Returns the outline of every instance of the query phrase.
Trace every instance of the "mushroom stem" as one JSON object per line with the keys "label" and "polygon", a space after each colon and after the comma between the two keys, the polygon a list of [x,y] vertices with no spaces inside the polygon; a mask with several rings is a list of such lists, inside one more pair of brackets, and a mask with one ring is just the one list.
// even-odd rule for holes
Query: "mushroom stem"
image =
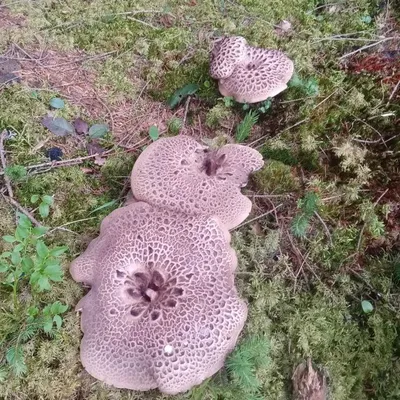
{"label": "mushroom stem", "polygon": [[152,302],[158,297],[158,293],[154,290],[149,288],[147,290],[146,288],[145,294],[150,300],[150,302]]}

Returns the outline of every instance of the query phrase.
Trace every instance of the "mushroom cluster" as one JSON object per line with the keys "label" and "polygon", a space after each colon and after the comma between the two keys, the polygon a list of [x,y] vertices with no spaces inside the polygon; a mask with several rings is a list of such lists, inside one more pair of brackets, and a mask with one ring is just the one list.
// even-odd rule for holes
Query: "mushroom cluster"
{"label": "mushroom cluster", "polygon": [[157,388],[164,393],[173,394],[186,391],[216,373],[223,365],[225,358],[233,349],[247,317],[247,305],[240,298],[235,287],[234,274],[237,264],[236,252],[231,248],[229,228],[238,225],[250,213],[251,203],[239,191],[246,184],[249,174],[263,165],[262,156],[253,149],[237,145],[228,145],[216,150],[208,149],[186,135],[156,140],[136,160],[132,173],[132,188],[136,201],[114,211],[102,221],[98,237],[91,242],[85,252],[72,262],[70,269],[73,280],[90,285],[90,291],[78,303],[77,310],[81,311],[81,326],[83,333],[81,345],[81,360],[85,369],[94,377],[116,387],[143,391]]}
{"label": "mushroom cluster", "polygon": [[287,88],[287,84],[294,72],[294,66],[292,61],[283,53],[277,50],[259,48],[248,45],[245,38],[238,36],[220,38],[215,41],[210,56],[210,74],[213,78],[218,80],[219,90],[222,95],[233,97],[237,102],[244,103],[254,103],[262,101],[275,96]]}

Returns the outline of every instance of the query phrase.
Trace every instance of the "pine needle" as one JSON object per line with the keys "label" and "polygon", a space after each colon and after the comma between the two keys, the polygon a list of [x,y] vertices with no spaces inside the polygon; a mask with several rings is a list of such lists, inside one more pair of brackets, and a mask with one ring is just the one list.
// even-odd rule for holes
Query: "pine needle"
{"label": "pine needle", "polygon": [[246,340],[231,354],[226,363],[226,367],[231,378],[238,387],[245,392],[256,394],[261,384],[256,375],[257,369],[268,365],[270,361],[269,354],[270,347],[269,342],[265,337],[259,336],[261,337],[252,337]]}
{"label": "pine needle", "polygon": [[236,135],[236,141],[240,143],[240,142],[244,142],[250,135],[252,129],[255,124],[257,123],[259,116],[258,112],[251,110],[246,115],[241,123],[237,126]]}

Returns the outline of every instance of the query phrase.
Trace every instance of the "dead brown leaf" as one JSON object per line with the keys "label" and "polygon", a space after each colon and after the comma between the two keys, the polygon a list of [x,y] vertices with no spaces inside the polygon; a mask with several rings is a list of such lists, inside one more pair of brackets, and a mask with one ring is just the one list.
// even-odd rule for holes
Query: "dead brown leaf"
{"label": "dead brown leaf", "polygon": [[292,377],[294,396],[295,400],[327,400],[327,388],[326,379],[324,375],[318,371],[316,371],[313,367],[310,357],[307,361],[302,363],[297,366],[294,372]]}

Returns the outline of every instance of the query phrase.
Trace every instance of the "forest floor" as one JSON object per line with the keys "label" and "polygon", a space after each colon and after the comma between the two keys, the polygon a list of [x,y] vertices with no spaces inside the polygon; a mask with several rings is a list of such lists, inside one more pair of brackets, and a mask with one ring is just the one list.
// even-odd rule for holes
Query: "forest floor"
{"label": "forest floor", "polygon": [[[248,222],[231,234],[239,260],[236,281],[241,294],[249,304],[249,316],[238,346],[255,337],[268,342],[262,365],[251,368],[257,388],[246,399],[290,400],[298,382],[291,380],[296,366],[310,359],[328,388],[328,398],[335,400],[400,400],[400,45],[399,1],[230,0],[63,0],[0,1],[0,136],[0,235],[5,237],[0,246],[0,399],[64,399],[168,399],[157,391],[143,393],[113,389],[95,380],[83,370],[79,360],[80,320],[73,308],[86,290],[72,280],[68,272],[69,262],[82,252],[97,234],[101,220],[124,202],[128,189],[129,175],[137,155],[156,137],[184,133],[206,143],[238,141],[237,128],[251,108],[260,115],[257,121],[240,140],[264,154],[265,167],[254,175],[244,192],[253,200],[253,210]],[[208,55],[212,38],[222,34],[244,36],[251,45],[281,49],[294,61],[295,75],[288,89],[267,103],[248,107],[222,98],[208,71]],[[176,399],[235,400],[241,398],[235,377],[225,371]],[[197,84],[199,90],[171,108],[174,92],[188,84]],[[46,128],[46,116],[62,117],[61,126]],[[72,132],[67,121],[74,121],[80,133]],[[62,150],[61,162],[50,161]],[[88,132],[84,121],[94,127]]]}

